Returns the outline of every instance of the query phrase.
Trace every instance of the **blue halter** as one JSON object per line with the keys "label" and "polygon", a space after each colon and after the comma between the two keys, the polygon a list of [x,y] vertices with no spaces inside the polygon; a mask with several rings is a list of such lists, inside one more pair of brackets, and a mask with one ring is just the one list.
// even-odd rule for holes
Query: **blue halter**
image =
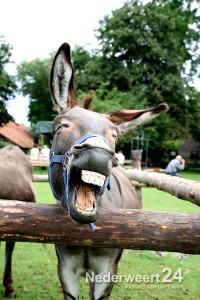
{"label": "blue halter", "polygon": [[[60,200],[57,195],[53,187],[52,180],[52,167],[53,163],[61,163],[63,166],[63,181],[65,189],[65,204],[68,209],[68,181],[67,166],[65,162],[65,160],[70,158],[72,154],[72,150],[70,149],[63,155],[58,155],[53,153],[55,152],[50,151],[49,164],[48,173],[49,181],[54,197],[58,200]],[[103,136],[96,134],[92,133],[88,133],[79,139],[73,144],[75,145],[79,145],[84,142],[88,139],[92,137],[100,137],[107,145],[107,142]],[[103,188],[103,194],[106,190],[106,189],[110,190],[111,189],[110,184],[110,177],[108,177],[105,182]],[[90,223],[91,230],[94,231],[95,229],[95,227],[93,223]]]}

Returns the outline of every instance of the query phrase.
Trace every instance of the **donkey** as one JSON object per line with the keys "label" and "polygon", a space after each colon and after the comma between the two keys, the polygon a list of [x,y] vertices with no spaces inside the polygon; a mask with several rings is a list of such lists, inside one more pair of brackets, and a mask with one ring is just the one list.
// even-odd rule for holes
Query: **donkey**
{"label": "donkey", "polygon": [[[56,53],[52,66],[50,77],[50,88],[53,101],[57,108],[59,115],[54,119],[52,127],[53,139],[50,156],[49,181],[54,195],[57,200],[58,205],[67,210],[73,221],[80,224],[90,224],[92,229],[94,224],[98,217],[98,207],[110,209],[115,208],[138,209],[142,207],[136,192],[122,168],[118,164],[115,154],[115,147],[120,137],[121,131],[131,127],[136,127],[150,120],[162,112],[167,110],[167,104],[161,104],[154,109],[144,110],[125,110],[103,114],[98,113],[78,106],[73,82],[74,76],[70,55],[70,46],[65,42]],[[117,273],[117,268],[123,249],[78,247],[65,245],[55,245],[58,261],[58,274],[65,300],[79,299],[79,283],[80,277],[89,274],[105,276],[110,273],[110,278]],[[113,286],[113,282],[90,282],[90,299],[108,300]]]}
{"label": "donkey", "polygon": [[[30,162],[26,156],[20,148],[16,146],[6,146],[0,150],[0,199],[13,200],[32,202],[35,202],[35,194],[34,189],[32,183],[32,178],[33,170],[32,166]],[[13,284],[12,273],[12,256],[15,244],[15,241],[7,241],[5,248],[5,264],[3,280],[3,284],[5,288],[5,296],[9,298],[15,298],[16,294]]]}

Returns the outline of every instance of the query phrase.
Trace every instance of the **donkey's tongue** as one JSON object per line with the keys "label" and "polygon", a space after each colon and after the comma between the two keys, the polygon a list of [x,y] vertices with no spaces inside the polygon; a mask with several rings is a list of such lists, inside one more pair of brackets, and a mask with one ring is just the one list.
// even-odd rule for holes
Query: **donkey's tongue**
{"label": "donkey's tongue", "polygon": [[76,207],[78,206],[80,209],[90,211],[88,210],[93,210],[93,205],[94,197],[93,192],[89,185],[83,182],[82,182],[79,187],[77,191],[76,200]]}
{"label": "donkey's tongue", "polygon": [[80,213],[87,216],[91,216],[91,215],[96,213],[95,198],[95,189],[99,188],[100,189],[104,184],[106,177],[102,174],[92,171],[86,170],[82,170],[81,173],[81,180],[79,185],[76,189],[75,203],[74,204],[76,210]]}

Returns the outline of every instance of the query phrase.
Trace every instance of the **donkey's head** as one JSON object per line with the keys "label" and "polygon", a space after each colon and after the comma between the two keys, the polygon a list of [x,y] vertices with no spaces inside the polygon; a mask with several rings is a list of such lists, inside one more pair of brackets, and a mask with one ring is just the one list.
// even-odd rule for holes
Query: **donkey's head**
{"label": "donkey's head", "polygon": [[77,105],[76,95],[73,83],[73,70],[70,57],[70,49],[69,45],[65,43],[59,49],[54,59],[51,72],[50,87],[53,100],[58,109],[60,115],[56,117],[53,123],[53,139],[50,162],[50,182],[53,192],[57,199],[62,201],[62,206],[67,208],[72,219],[80,223],[88,223],[93,222],[97,219],[98,213],[98,199],[105,189],[109,187],[109,176],[112,172],[112,168],[118,165],[115,155],[115,148],[119,138],[121,130],[131,124],[131,128],[148,121],[167,109],[167,105],[162,104],[154,109],[148,110],[137,110],[121,111],[105,114],[104,115],[82,108]]}

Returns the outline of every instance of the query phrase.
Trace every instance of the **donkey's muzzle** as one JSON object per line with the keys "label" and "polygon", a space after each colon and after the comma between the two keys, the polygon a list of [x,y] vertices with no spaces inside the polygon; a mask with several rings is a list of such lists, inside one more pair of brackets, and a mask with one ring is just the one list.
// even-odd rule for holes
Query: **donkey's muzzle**
{"label": "donkey's muzzle", "polygon": [[108,147],[104,148],[89,144],[85,143],[81,145],[76,145],[72,147],[72,153],[74,157],[73,156],[72,162],[72,166],[81,170],[87,170],[91,171],[98,172],[106,176],[109,176],[112,170],[112,167],[116,167],[118,165],[118,161],[115,157],[115,152]]}
{"label": "donkey's muzzle", "polygon": [[70,215],[73,220],[79,223],[88,223],[95,222],[98,217],[98,202],[99,198],[108,186],[108,177],[110,176],[113,167],[118,165],[117,160],[115,157],[115,153],[101,137],[97,136],[88,138],[86,142],[75,144],[71,149],[71,155],[68,166],[68,190],[69,204],[68,206]]}

